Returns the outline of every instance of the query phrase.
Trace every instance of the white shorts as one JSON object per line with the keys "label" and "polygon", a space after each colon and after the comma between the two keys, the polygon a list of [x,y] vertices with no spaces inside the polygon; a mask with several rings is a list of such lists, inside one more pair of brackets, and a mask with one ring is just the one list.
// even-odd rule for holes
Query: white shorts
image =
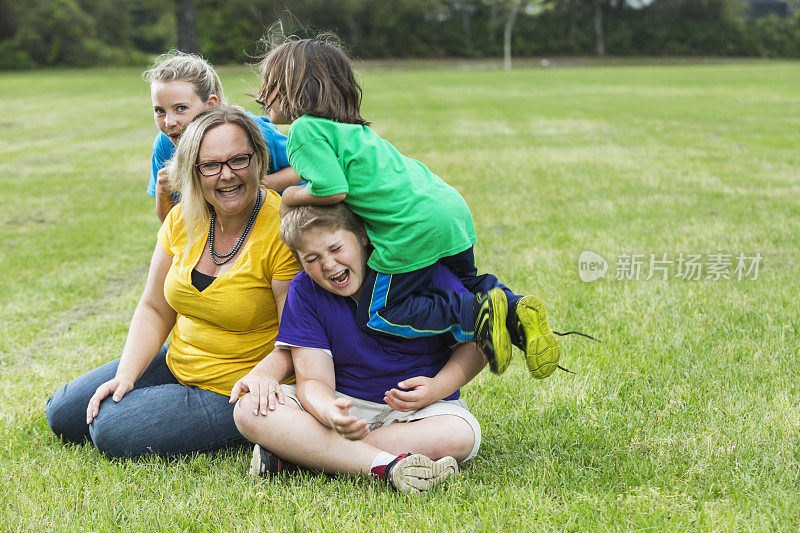
{"label": "white shorts", "polygon": [[[440,415],[455,415],[466,421],[474,431],[474,445],[469,455],[462,462],[472,459],[477,455],[481,442],[481,429],[477,420],[468,409],[466,402],[462,399],[452,400],[440,400],[418,410],[405,412],[395,410],[385,404],[373,402],[357,398],[335,391],[335,397],[352,400],[353,404],[349,411],[350,415],[366,421],[371,431],[396,422],[410,422]],[[281,384],[281,388],[285,396],[293,399],[301,409],[305,410],[297,396],[296,385]]]}

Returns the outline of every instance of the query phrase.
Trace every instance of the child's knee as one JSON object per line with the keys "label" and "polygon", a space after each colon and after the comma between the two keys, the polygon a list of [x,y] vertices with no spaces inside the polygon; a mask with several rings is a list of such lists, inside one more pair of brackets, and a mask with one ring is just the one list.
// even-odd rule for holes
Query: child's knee
{"label": "child's knee", "polygon": [[463,418],[456,415],[445,415],[438,417],[436,437],[433,448],[433,454],[439,457],[448,456],[452,456],[460,462],[469,458],[475,446],[476,440],[480,438],[470,423]]}
{"label": "child's knee", "polygon": [[252,431],[252,427],[257,417],[249,408],[245,407],[245,405],[250,405],[251,397],[249,393],[242,396],[237,402],[233,412],[234,420],[236,427],[242,435],[249,439],[249,435]]}
{"label": "child's knee", "polygon": [[277,404],[274,411],[269,411],[266,415],[259,413],[254,413],[250,401],[249,392],[240,398],[233,410],[233,421],[243,437],[252,442],[257,442],[262,445],[266,444],[265,435],[271,436],[282,431],[293,424],[294,416],[303,411],[292,397],[286,397],[284,404]]}
{"label": "child's knee", "polygon": [[254,413],[251,402],[251,397],[249,393],[242,396],[237,402],[233,412],[234,422],[237,428],[242,435],[249,440],[256,441],[256,437],[261,430],[267,429],[267,426],[273,427],[285,418],[287,407],[295,403],[288,397],[285,405],[278,404],[274,411],[268,411],[268,414]]}
{"label": "child's knee", "polygon": [[465,420],[459,417],[454,417],[455,419],[452,423],[452,427],[449,432],[450,441],[449,444],[452,453],[448,453],[460,462],[470,457],[476,442],[480,437],[475,432],[474,428]]}

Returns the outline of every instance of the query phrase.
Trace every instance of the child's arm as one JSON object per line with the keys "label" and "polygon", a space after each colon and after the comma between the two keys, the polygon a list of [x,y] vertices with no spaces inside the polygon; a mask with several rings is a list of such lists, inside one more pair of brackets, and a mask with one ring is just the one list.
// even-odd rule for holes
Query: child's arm
{"label": "child's arm", "polygon": [[475,343],[465,343],[456,347],[447,363],[437,374],[434,378],[418,376],[407,379],[398,383],[398,388],[407,390],[392,389],[384,394],[384,402],[393,409],[400,411],[406,411],[417,410],[449,396],[472,379],[484,368],[487,363],[485,356],[477,347]]}
{"label": "child's arm", "polygon": [[337,399],[335,395],[335,377],[332,357],[322,350],[312,348],[292,347],[292,356],[297,382],[297,394],[303,408],[323,424],[349,440],[359,440],[365,437],[369,432],[366,421],[357,419],[348,414],[353,401],[341,398]]}
{"label": "child's arm", "polygon": [[306,185],[294,185],[285,189],[282,196],[282,204],[288,207],[295,207],[305,205],[311,205],[315,206],[326,205],[332,205],[343,201],[348,194],[342,193],[326,196],[315,196],[310,194],[307,189]]}
{"label": "child's arm", "polygon": [[274,190],[279,193],[291,186],[298,185],[302,180],[291,167],[285,167],[273,173],[265,175],[261,179],[261,184],[266,188]]}
{"label": "child's arm", "polygon": [[156,212],[161,222],[163,222],[170,211],[175,204],[172,199],[171,190],[169,186],[168,176],[166,168],[163,168],[158,171],[157,176],[155,196]]}

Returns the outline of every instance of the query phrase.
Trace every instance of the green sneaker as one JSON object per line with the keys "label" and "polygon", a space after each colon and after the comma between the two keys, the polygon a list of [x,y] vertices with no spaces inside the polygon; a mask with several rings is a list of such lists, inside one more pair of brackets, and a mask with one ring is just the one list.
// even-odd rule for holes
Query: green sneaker
{"label": "green sneaker", "polygon": [[506,321],[508,309],[507,299],[504,292],[498,288],[493,288],[487,294],[476,293],[476,320],[474,338],[478,348],[486,355],[491,371],[497,374],[503,374],[507,369],[511,360],[511,339],[506,327]]}
{"label": "green sneaker", "polygon": [[561,352],[559,342],[549,325],[544,304],[537,296],[525,296],[517,302],[516,313],[517,332],[521,341],[529,371],[534,378],[543,379],[551,375],[558,367]]}

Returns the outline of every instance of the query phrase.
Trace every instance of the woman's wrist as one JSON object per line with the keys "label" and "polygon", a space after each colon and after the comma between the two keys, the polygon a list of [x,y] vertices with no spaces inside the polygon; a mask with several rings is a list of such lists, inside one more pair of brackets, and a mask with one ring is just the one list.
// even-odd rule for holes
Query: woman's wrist
{"label": "woman's wrist", "polygon": [[291,358],[291,353],[286,349],[276,347],[249,372],[258,376],[268,375],[277,381],[282,381],[288,378],[292,375],[293,369]]}
{"label": "woman's wrist", "polygon": [[132,384],[136,382],[136,377],[128,372],[118,370],[115,376],[115,379],[120,382],[124,382]]}
{"label": "woman's wrist", "polygon": [[268,369],[262,369],[254,368],[248,373],[248,377],[257,379],[261,381],[273,380],[278,382],[282,380],[276,377],[272,371]]}

